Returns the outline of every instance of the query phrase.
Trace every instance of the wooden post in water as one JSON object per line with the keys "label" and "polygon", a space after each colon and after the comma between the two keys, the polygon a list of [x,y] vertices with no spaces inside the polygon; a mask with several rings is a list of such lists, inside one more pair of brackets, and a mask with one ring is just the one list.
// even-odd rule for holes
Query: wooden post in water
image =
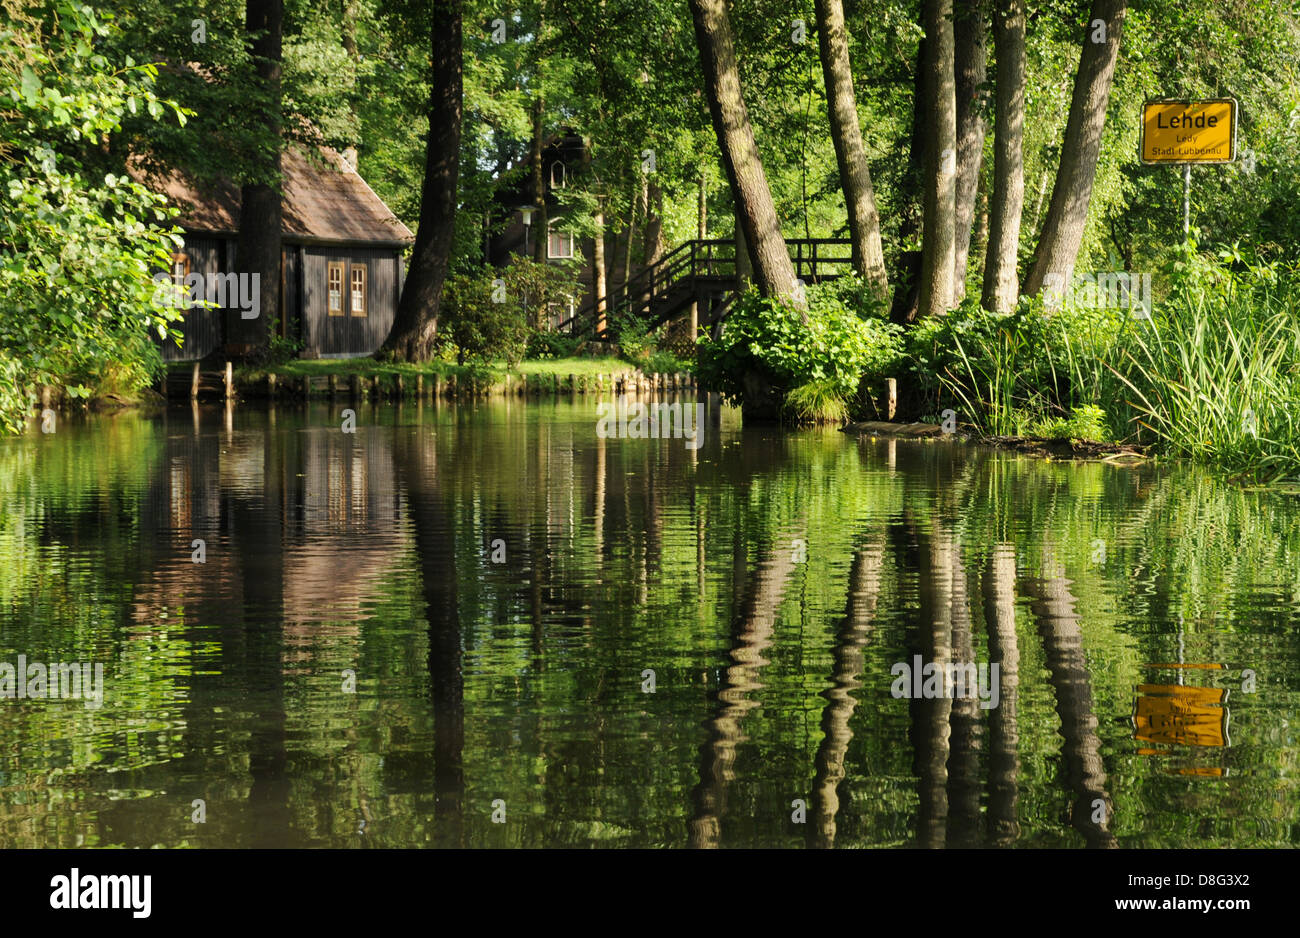
{"label": "wooden post in water", "polygon": [[424,393],[424,377],[422,373],[416,375],[416,383],[415,394],[418,399],[423,399]]}
{"label": "wooden post in water", "polygon": [[274,400],[277,395],[277,375],[269,371],[266,376],[266,392],[269,399]]}
{"label": "wooden post in water", "polygon": [[333,374],[330,374],[327,379],[328,387],[328,394],[331,401],[336,398],[338,386],[337,375]]}
{"label": "wooden post in water", "polygon": [[228,401],[234,398],[233,380],[233,367],[231,361],[226,361],[225,365],[224,380],[225,396]]}
{"label": "wooden post in water", "polygon": [[190,396],[191,400],[197,399],[199,393],[200,381],[200,364],[197,359],[193,365],[191,380]]}
{"label": "wooden post in water", "polygon": [[886,384],[883,405],[887,420],[893,420],[895,416],[897,407],[897,382],[895,378],[886,378]]}

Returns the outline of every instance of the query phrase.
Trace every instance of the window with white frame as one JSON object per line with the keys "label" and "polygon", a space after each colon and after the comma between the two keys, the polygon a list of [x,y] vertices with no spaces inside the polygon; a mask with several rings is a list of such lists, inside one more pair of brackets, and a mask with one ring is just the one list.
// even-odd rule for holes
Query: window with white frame
{"label": "window with white frame", "polygon": [[574,257],[573,244],[573,237],[571,233],[556,229],[552,226],[548,226],[548,257],[557,259],[564,258],[570,258]]}

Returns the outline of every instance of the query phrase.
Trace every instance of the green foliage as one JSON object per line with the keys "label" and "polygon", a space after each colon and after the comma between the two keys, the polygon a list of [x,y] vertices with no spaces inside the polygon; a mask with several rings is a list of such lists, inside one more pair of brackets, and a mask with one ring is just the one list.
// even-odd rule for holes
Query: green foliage
{"label": "green foliage", "polygon": [[1069,417],[1052,417],[1035,421],[1030,430],[1031,435],[1053,439],[1076,439],[1103,442],[1110,442],[1110,434],[1106,422],[1106,413],[1100,406],[1091,404],[1078,406]]}
{"label": "green foliage", "polygon": [[[988,313],[973,298],[946,316],[928,318],[917,324],[906,339],[916,383],[934,412],[949,406],[959,411],[959,418],[995,435],[1017,435],[1030,432],[1031,425],[1053,428],[1090,425],[1072,423],[1072,413],[1083,407],[1121,400],[1120,384],[1107,364],[1118,359],[1118,348],[1134,327],[1129,310],[1066,307],[1048,314],[1038,300],[1022,299],[1016,310],[1008,314]],[[1105,426],[1094,439],[1111,439],[1124,424],[1124,416],[1108,412]]]}
{"label": "green foliage", "polygon": [[849,412],[846,399],[839,386],[832,380],[823,379],[809,382],[790,391],[786,398],[785,405],[787,413],[795,423],[834,423],[841,424],[847,421]]}
{"label": "green foliage", "polygon": [[0,32],[0,102],[6,113],[0,140],[0,345],[0,430],[19,431],[39,385],[52,385],[73,396],[86,397],[102,378],[127,388],[146,384],[162,365],[151,334],[166,335],[167,324],[180,318],[180,311],[155,302],[151,269],[166,269],[170,253],[179,243],[162,200],[122,173],[100,172],[94,165],[100,143],[119,130],[126,115],[143,113],[160,122],[168,109],[183,122],[182,110],[153,94],[154,66],[111,62],[96,49],[112,32],[111,22],[84,6],[60,4],[57,18],[45,23],[10,3],[11,20]]}
{"label": "green foliage", "polygon": [[1165,309],[1148,328],[1139,331],[1124,357],[1129,367],[1121,370],[1139,426],[1170,451],[1229,468],[1238,474],[1265,481],[1300,478],[1300,422],[1295,407],[1300,398],[1300,267],[1280,270],[1277,264],[1249,265],[1236,272],[1188,250]]}
{"label": "green foliage", "polygon": [[574,355],[582,341],[579,337],[546,330],[534,330],[528,337],[524,358],[536,360],[569,358]]}
{"label": "green foliage", "polygon": [[442,339],[454,346],[457,363],[463,365],[468,361],[481,362],[504,359],[511,368],[523,359],[530,333],[523,304],[508,301],[503,295],[504,289],[494,267],[468,274],[456,274],[449,278],[444,291],[440,332]]}
{"label": "green foliage", "polygon": [[890,375],[899,365],[902,352],[901,328],[880,318],[866,318],[844,301],[846,286],[832,284],[807,286],[807,310],[802,310],[788,300],[764,298],[753,288],[740,297],[725,324],[721,339],[701,338],[697,372],[704,383],[734,401],[743,399],[747,374],[757,377],[780,396],[815,381],[847,400],[856,392],[861,380]]}
{"label": "green foliage", "polygon": [[690,371],[692,366],[678,358],[670,349],[657,349],[647,356],[641,370],[648,374],[672,374]]}

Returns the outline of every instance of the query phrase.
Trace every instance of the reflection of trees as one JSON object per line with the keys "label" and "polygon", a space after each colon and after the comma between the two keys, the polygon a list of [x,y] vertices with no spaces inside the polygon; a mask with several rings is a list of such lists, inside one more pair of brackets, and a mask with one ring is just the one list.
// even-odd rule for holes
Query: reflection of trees
{"label": "reflection of trees", "polygon": [[464,687],[455,546],[456,525],[454,513],[447,504],[450,496],[438,478],[438,464],[434,441],[427,437],[406,438],[397,463],[398,476],[406,492],[408,512],[420,571],[428,635],[428,667],[433,715],[434,738],[433,749],[434,831],[438,846],[464,847]]}
{"label": "reflection of trees", "polygon": [[[951,698],[919,699],[913,697],[910,702],[912,717],[911,728],[914,750],[914,771],[918,778],[919,800],[917,823],[918,845],[925,847],[941,847],[945,844],[948,813],[947,770],[952,702]],[[952,659],[951,639],[954,596],[953,579],[955,547],[950,533],[942,523],[935,521],[931,535],[921,542],[919,573],[920,616],[917,629],[917,652],[925,663],[933,662],[941,669]]]}
{"label": "reflection of trees", "polygon": [[868,639],[880,589],[880,572],[883,559],[883,544],[876,543],[854,554],[849,579],[849,592],[844,619],[835,639],[831,687],[822,693],[827,700],[821,720],[822,738],[815,760],[816,772],[812,795],[811,822],[808,826],[809,846],[828,848],[834,846],[839,799],[838,788],[845,775],[844,761],[852,735],[849,723],[857,703],[854,693],[861,685],[859,677],[863,668],[863,647]]}
{"label": "reflection of trees", "polygon": [[289,845],[290,823],[288,761],[283,657],[284,653],[283,526],[282,447],[265,427],[261,443],[262,463],[260,497],[235,494],[227,496],[223,486],[223,498],[228,498],[228,516],[232,518],[243,590],[241,617],[244,659],[235,667],[223,667],[223,674],[236,675],[247,686],[247,706],[252,722],[249,744],[251,839],[252,846],[281,847]]}
{"label": "reflection of trees", "polygon": [[[1106,789],[1107,779],[1101,755],[1089,675],[1082,643],[1081,618],[1075,611],[1076,601],[1070,590],[1071,581],[1066,578],[1050,548],[1043,547],[1043,578],[1026,578],[1024,584],[1044,647],[1050,683],[1055,693],[1063,745],[1062,749],[1066,780],[1075,797],[1071,810],[1071,825],[1082,833],[1089,847],[1113,847],[1117,845],[1112,831],[1113,807]],[[1100,824],[1094,821],[1097,800],[1104,803],[1104,816]]]}
{"label": "reflection of trees", "polygon": [[[763,687],[758,680],[760,669],[769,662],[762,655],[771,643],[778,609],[791,573],[795,565],[791,548],[792,537],[779,537],[758,566],[754,579],[741,588],[743,577],[737,581],[737,596],[744,589],[744,598],[733,620],[729,657],[733,663],[724,670],[716,696],[716,713],[704,724],[709,734],[701,749],[700,781],[694,791],[694,815],[689,824],[690,846],[707,848],[720,846],[720,820],[725,811],[726,786],[734,777],[733,768],[738,744],[743,741],[741,722],[746,713],[761,704],[747,695]],[[743,562],[743,538],[737,530],[737,562]]]}
{"label": "reflection of trees", "polygon": [[[953,847],[973,847],[978,845],[980,834],[980,812],[979,751],[981,744],[981,710],[978,695],[969,695],[953,699],[950,717],[950,753],[948,763],[949,787],[949,823],[946,843]],[[966,572],[962,561],[961,543],[955,543],[951,551],[952,604],[951,609],[953,661],[964,663],[975,662],[970,609],[968,602]]]}
{"label": "reflection of trees", "polygon": [[1000,705],[990,710],[989,746],[988,825],[990,845],[1007,847],[1019,837],[1017,806],[1018,795],[1019,743],[1018,719],[1019,653],[1015,623],[1015,603],[1014,586],[1016,569],[1014,545],[1003,543],[995,546],[985,569],[982,588],[986,622],[989,638],[989,661],[999,663]]}

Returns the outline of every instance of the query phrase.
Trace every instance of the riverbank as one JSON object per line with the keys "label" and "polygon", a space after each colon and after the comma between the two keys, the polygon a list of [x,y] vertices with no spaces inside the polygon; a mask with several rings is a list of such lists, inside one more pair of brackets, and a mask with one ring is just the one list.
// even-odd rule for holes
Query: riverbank
{"label": "riverbank", "polygon": [[186,363],[171,365],[158,391],[170,399],[202,398],[269,399],[284,397],[344,397],[382,399],[400,399],[414,397],[469,398],[646,391],[688,390],[696,387],[693,376],[686,372],[646,373],[619,359],[605,357],[526,360],[513,370],[504,363],[465,365],[439,361],[416,365],[360,359],[297,360],[265,368],[249,368],[222,363],[216,368]]}
{"label": "riverbank", "polygon": [[1112,461],[1142,461],[1150,457],[1144,447],[1132,445],[1066,438],[984,435],[960,426],[948,433],[941,425],[920,422],[908,423],[894,423],[878,421],[864,421],[849,424],[841,428],[841,432],[876,437],[915,439],[946,438],[1011,450],[1043,458]]}

